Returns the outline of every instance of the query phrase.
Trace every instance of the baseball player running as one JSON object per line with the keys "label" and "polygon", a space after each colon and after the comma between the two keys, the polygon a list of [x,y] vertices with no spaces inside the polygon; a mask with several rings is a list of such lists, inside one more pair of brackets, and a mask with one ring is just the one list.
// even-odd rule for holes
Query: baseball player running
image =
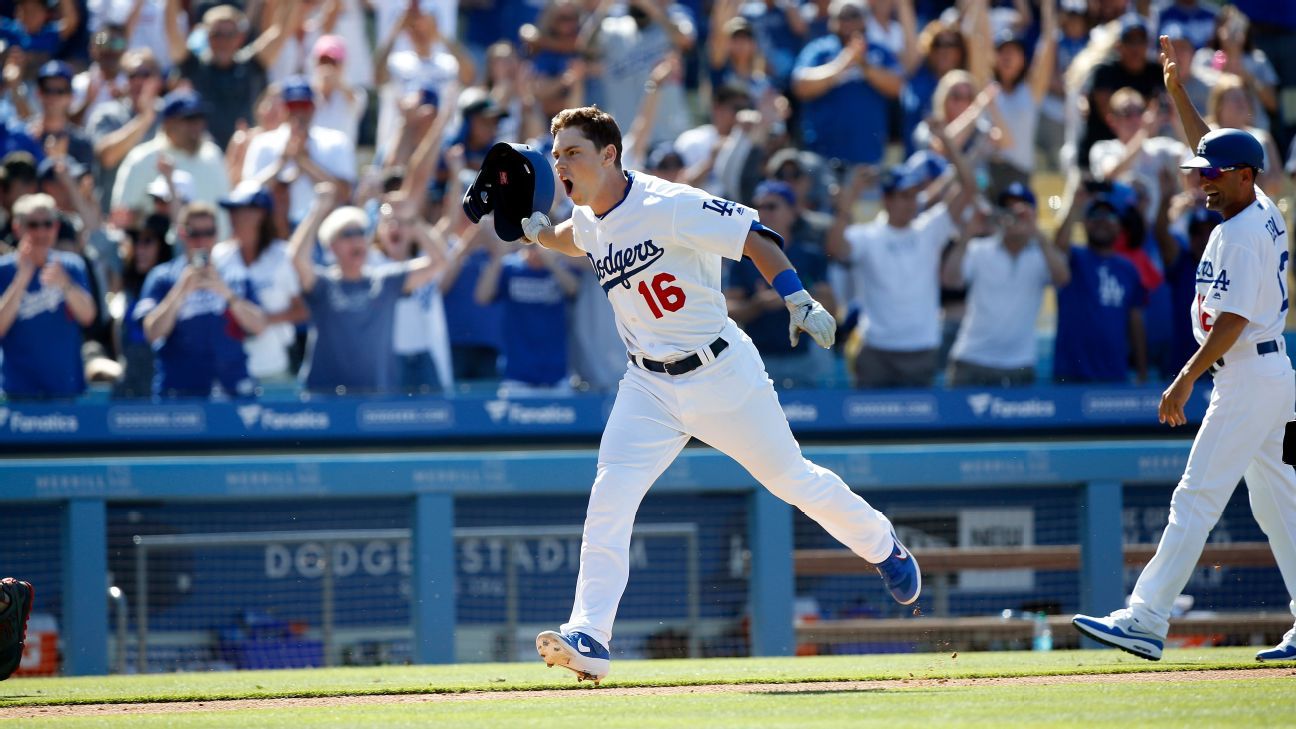
{"label": "baseball player running", "polygon": [[[1198,377],[1214,369],[1214,387],[1206,414],[1192,446],[1184,474],[1172,497],[1169,519],[1156,553],[1137,580],[1128,608],[1104,617],[1075,616],[1073,623],[1081,633],[1142,658],[1158,660],[1162,654],[1172,602],[1190,578],[1206,540],[1241,477],[1245,475],[1254,517],[1267,535],[1289,594],[1296,596],[1296,473],[1281,461],[1284,423],[1292,418],[1296,386],[1282,335],[1288,304],[1287,290],[1288,236],[1283,218],[1275,205],[1254,183],[1264,163],[1264,149],[1254,137],[1236,128],[1211,131],[1194,108],[1181,83],[1168,37],[1160,37],[1165,82],[1196,155],[1182,166],[1198,170],[1208,209],[1221,213],[1225,221],[1212,232],[1196,274],[1196,295],[1191,311],[1195,337],[1201,346],[1162,395],[1158,419],[1172,427],[1185,424],[1184,406]],[[1277,647],[1257,653],[1260,661],[1296,659],[1296,631],[1294,627]]]}
{"label": "baseball player running", "polygon": [[0,578],[0,681],[5,680],[17,670],[21,662],[27,626],[34,598],[35,591],[31,583],[10,577]]}
{"label": "baseball player running", "polygon": [[922,586],[918,564],[896,538],[889,520],[852,491],[837,475],[804,459],[754,345],[728,316],[721,284],[721,258],[751,258],[761,273],[783,297],[791,313],[790,335],[794,344],[803,330],[825,349],[834,343],[834,318],[807,293],[781,248],[782,236],[760,224],[754,210],[685,185],[622,169],[622,136],[614,118],[594,106],[563,110],[551,123],[556,174],[576,207],[571,219],[554,226],[542,212],[521,221],[525,239],[574,257],[588,257],[609,299],[630,360],[601,441],[596,475],[587,510],[574,605],[569,621],[558,631],[545,631],[536,638],[537,649],[546,664],[563,666],[596,683],[608,675],[613,621],[628,578],[628,553],[635,513],[649,488],[693,436],[734,458],[772,493],[803,510],[854,552],[877,567],[891,595],[903,605],[916,602]]}

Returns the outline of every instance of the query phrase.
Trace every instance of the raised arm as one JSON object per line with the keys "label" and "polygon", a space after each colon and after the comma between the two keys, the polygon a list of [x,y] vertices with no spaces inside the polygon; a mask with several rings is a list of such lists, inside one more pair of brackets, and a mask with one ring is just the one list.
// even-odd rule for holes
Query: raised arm
{"label": "raised arm", "polygon": [[177,20],[184,11],[181,0],[166,0],[165,14],[169,21],[163,23],[167,40],[167,47],[171,65],[176,66],[183,62],[189,55],[185,37]]}
{"label": "raised arm", "polygon": [[80,28],[81,18],[77,4],[74,0],[60,0],[59,6],[61,16],[58,33],[61,40],[66,41]]}
{"label": "raised arm", "polygon": [[1160,57],[1163,67],[1163,74],[1165,86],[1178,114],[1183,128],[1185,140],[1192,150],[1196,150],[1201,138],[1211,130],[1193,105],[1182,83],[1171,42],[1167,35],[1160,36]]}
{"label": "raised arm", "polygon": [[289,35],[289,29],[299,24],[302,11],[301,0],[280,0],[275,7],[275,13],[273,21],[247,48],[265,70],[273,65]]}
{"label": "raised arm", "polygon": [[851,260],[851,246],[845,236],[846,229],[852,222],[853,209],[855,202],[874,176],[874,172],[868,166],[858,165],[849,172],[847,183],[841,186],[835,204],[835,214],[826,238],[826,253],[832,259],[847,265]]}
{"label": "raised arm", "polygon": [[1028,72],[1027,81],[1036,105],[1042,102],[1048,92],[1056,64],[1057,33],[1056,6],[1057,0],[1041,0],[1041,36]]}
{"label": "raised arm", "polygon": [[305,220],[300,223],[294,231],[289,244],[289,252],[303,292],[308,293],[312,291],[316,283],[316,274],[311,256],[316,243],[319,226],[333,207],[337,192],[336,186],[328,182],[316,184],[315,189],[316,197]]}
{"label": "raised arm", "polygon": [[867,43],[861,35],[851,39],[833,59],[822,65],[801,69],[793,73],[792,92],[802,101],[809,101],[824,95],[841,83],[841,76],[851,69],[859,66],[867,51]]}

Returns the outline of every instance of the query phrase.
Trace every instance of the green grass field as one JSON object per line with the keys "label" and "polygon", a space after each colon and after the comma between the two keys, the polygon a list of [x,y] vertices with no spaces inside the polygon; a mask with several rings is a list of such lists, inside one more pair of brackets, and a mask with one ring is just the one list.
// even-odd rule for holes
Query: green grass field
{"label": "green grass field", "polygon": [[[1279,677],[1271,671],[1216,680],[1194,679],[1195,671],[1257,668],[1251,648],[1171,650],[1161,662],[1150,663],[1112,651],[999,652],[993,653],[651,661],[614,661],[614,673],[598,688],[576,684],[573,674],[536,663],[491,664],[10,680],[0,684],[0,721],[5,726],[210,727],[421,726],[656,728],[719,727],[987,726],[1066,727],[1133,726],[1296,727],[1296,663],[1287,664]],[[508,692],[449,701],[354,704],[343,698],[325,705],[282,705],[226,710],[211,702],[200,711],[168,711],[167,701],[383,695],[460,694],[469,692]],[[151,703],[150,713],[31,717],[38,707],[103,703]],[[1146,672],[1180,672],[1156,681],[1130,675],[1125,679],[1083,682],[1065,676]],[[742,684],[804,684],[781,691],[741,689]],[[879,681],[886,684],[846,690],[831,681]],[[957,679],[1016,678],[1020,679],[970,684]],[[654,687],[688,687],[668,692],[654,692]],[[713,685],[739,686],[718,693]]]}

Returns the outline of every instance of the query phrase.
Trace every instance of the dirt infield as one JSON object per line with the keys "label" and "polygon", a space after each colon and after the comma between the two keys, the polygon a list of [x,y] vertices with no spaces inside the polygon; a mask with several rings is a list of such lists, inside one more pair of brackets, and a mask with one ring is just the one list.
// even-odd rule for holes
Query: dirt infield
{"label": "dirt infield", "polygon": [[1033,676],[1005,678],[954,678],[792,683],[734,684],[655,687],[617,687],[515,691],[506,690],[452,693],[375,695],[292,698],[36,706],[0,708],[0,718],[84,717],[147,713],[151,714],[293,708],[330,708],[346,706],[484,701],[588,696],[590,692],[609,697],[737,693],[763,693],[768,694],[822,692],[878,691],[941,687],[1043,686],[1067,684],[1143,682],[1184,682],[1241,679],[1270,679],[1296,677],[1296,670],[1288,667],[1226,670],[1136,672],[1111,674]]}

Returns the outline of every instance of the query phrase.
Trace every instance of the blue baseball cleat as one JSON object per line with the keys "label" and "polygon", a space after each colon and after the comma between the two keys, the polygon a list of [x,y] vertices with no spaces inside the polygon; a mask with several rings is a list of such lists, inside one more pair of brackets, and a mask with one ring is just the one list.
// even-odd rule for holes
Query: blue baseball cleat
{"label": "blue baseball cleat", "polygon": [[565,635],[555,631],[544,631],[536,637],[536,649],[549,668],[556,665],[564,667],[576,673],[578,681],[591,680],[596,685],[610,673],[610,654],[606,647],[582,632],[572,632]]}
{"label": "blue baseball cleat", "polygon": [[921,573],[917,561],[898,539],[893,532],[893,551],[882,563],[874,565],[882,578],[885,585],[893,598],[902,605],[910,605],[917,600],[921,592]]}
{"label": "blue baseball cleat", "polygon": [[1099,618],[1076,614],[1072,620],[1073,626],[1083,634],[1099,642],[1122,650],[1138,657],[1153,661],[1160,660],[1164,645],[1164,637],[1144,628],[1127,608],[1115,612],[1108,616]]}
{"label": "blue baseball cleat", "polygon": [[1256,656],[1256,660],[1261,662],[1270,661],[1285,661],[1296,660],[1296,627],[1286,633],[1281,643],[1274,648],[1257,652]]}

